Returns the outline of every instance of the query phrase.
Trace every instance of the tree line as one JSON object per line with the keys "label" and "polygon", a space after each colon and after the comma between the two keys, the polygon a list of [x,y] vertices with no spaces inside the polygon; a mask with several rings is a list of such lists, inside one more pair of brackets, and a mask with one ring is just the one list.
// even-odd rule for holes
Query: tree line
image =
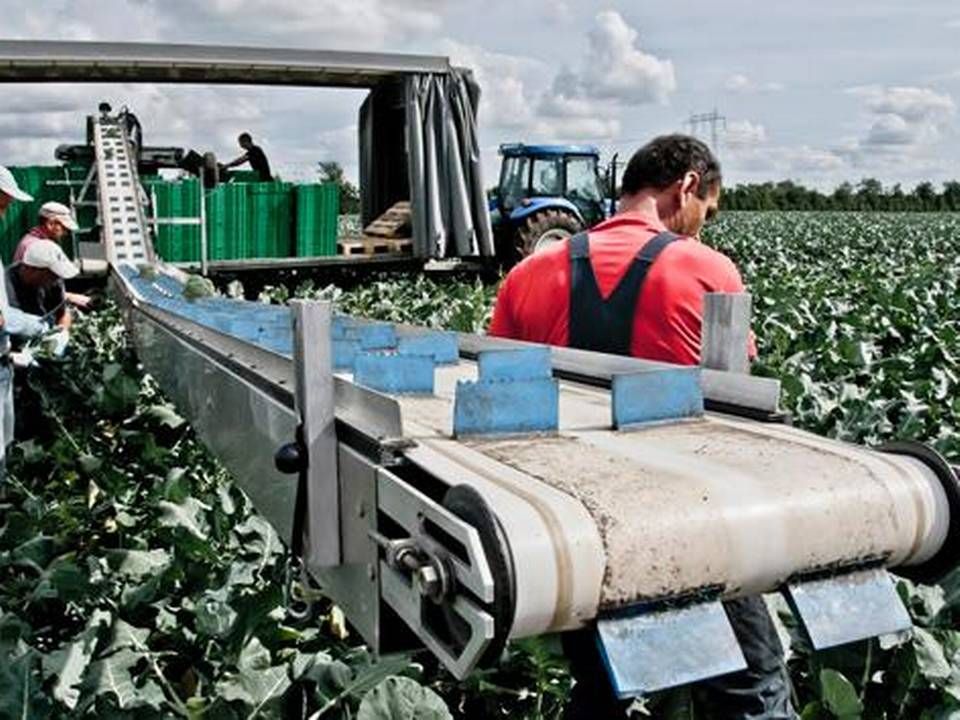
{"label": "tree line", "polygon": [[806,187],[792,181],[741,184],[731,188],[724,188],[721,198],[721,208],[732,210],[897,211],[960,211],[960,181],[947,181],[939,189],[932,182],[923,182],[906,191],[899,183],[885,188],[880,181],[872,178],[867,178],[854,185],[848,182],[843,183],[828,193]]}

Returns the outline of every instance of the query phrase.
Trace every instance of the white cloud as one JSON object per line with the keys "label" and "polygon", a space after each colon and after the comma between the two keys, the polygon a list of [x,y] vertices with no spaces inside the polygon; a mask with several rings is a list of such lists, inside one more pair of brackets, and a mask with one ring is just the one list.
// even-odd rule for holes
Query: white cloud
{"label": "white cloud", "polygon": [[939,93],[929,88],[902,86],[888,87],[868,86],[849,89],[849,93],[864,99],[869,121],[869,126],[864,136],[851,151],[895,153],[907,157],[922,147],[930,145],[936,141],[955,114],[956,107],[951,95]]}
{"label": "white cloud", "polygon": [[741,74],[734,74],[727,79],[724,84],[725,89],[736,94],[767,93],[779,92],[784,90],[784,86],[782,83],[773,81],[758,83],[745,75]]}
{"label": "white cloud", "polygon": [[609,139],[620,133],[620,123],[614,112],[603,103],[577,95],[575,80],[572,88],[567,86],[569,72],[561,70],[554,78],[552,88],[542,89],[542,79],[549,76],[549,66],[527,57],[491,52],[477,46],[463,44],[447,39],[440,44],[441,50],[450,56],[452,62],[470,67],[482,89],[479,110],[481,127],[512,131],[522,138],[550,141],[563,140]]}
{"label": "white cloud", "polygon": [[644,52],[636,45],[640,34],[627,23],[620,14],[614,11],[604,11],[597,14],[594,25],[588,32],[588,48],[577,70],[563,70],[557,79],[562,81],[562,90],[569,95],[577,94],[589,98],[613,101],[628,105],[651,103],[666,103],[669,97],[677,88],[673,63]]}
{"label": "white cloud", "polygon": [[767,139],[765,127],[763,125],[753,123],[746,120],[728,122],[723,139],[727,147],[736,148],[753,146],[765,143]]}
{"label": "white cloud", "polygon": [[945,23],[945,27],[951,29],[960,29],[960,18],[956,18],[950,20]]}
{"label": "white cloud", "polygon": [[534,121],[532,108],[535,103],[528,85],[528,78],[534,78],[548,72],[548,68],[538,61],[525,57],[492,52],[478,46],[459,43],[449,39],[440,42],[440,51],[448,55],[453,64],[471,68],[481,89],[479,113],[481,127],[521,129],[529,127]]}
{"label": "white cloud", "polygon": [[899,86],[886,88],[876,87],[856,88],[850,92],[866,98],[868,110],[881,115],[897,115],[909,122],[939,122],[951,116],[955,110],[955,103],[949,95],[938,93],[928,88]]}

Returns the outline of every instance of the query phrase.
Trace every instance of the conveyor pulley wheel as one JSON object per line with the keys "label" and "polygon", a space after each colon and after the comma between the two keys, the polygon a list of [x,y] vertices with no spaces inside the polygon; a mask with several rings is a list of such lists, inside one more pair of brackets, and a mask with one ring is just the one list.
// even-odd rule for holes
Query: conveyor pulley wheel
{"label": "conveyor pulley wheel", "polygon": [[[480,659],[479,665],[484,666],[496,663],[503,651],[513,623],[516,604],[516,586],[514,570],[509,547],[502,525],[481,494],[470,485],[457,485],[449,489],[444,496],[442,506],[477,530],[494,579],[494,599],[490,604],[481,604],[494,619],[494,637]],[[442,605],[443,613],[450,636],[459,644],[465,644],[470,639],[464,632],[462,621],[447,605]]]}

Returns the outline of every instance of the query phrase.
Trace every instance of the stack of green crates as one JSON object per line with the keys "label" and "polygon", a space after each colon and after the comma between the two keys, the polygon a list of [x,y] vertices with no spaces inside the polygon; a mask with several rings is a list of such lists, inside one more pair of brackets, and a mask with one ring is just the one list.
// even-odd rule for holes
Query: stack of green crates
{"label": "stack of green crates", "polygon": [[339,211],[339,187],[333,183],[298,185],[296,189],[296,218],[295,249],[297,257],[312,257],[336,255]]}
{"label": "stack of green crates", "polygon": [[[148,184],[148,192],[152,192],[156,199],[155,212],[159,218],[195,218],[199,216],[199,180],[194,177],[177,182],[154,182]],[[198,225],[159,224],[154,235],[155,249],[160,256],[169,262],[195,262],[200,260],[200,229]]]}

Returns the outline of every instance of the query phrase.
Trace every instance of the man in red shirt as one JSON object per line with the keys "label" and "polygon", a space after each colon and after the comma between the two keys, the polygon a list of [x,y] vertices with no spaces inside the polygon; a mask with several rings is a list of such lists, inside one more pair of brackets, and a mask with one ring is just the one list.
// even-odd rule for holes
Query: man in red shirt
{"label": "man in red shirt", "polygon": [[[38,241],[47,240],[60,244],[66,239],[69,232],[75,232],[80,228],[70,208],[58,202],[50,201],[42,205],[38,214],[38,224],[27,232],[21,239],[15,249],[12,259],[14,264],[21,263],[29,247]],[[82,294],[64,291],[64,297],[68,303],[82,309],[90,308],[91,300],[89,296]]]}
{"label": "man in red shirt", "polygon": [[[489,332],[496,336],[691,365],[699,364],[703,300],[705,292],[744,292],[744,286],[736,266],[727,256],[700,243],[699,234],[704,224],[717,212],[721,186],[721,167],[706,145],[691,136],[671,135],[656,138],[633,155],[624,173],[618,214],[592,229],[528,257],[508,273],[499,291]],[[708,717],[743,720],[777,720],[797,717],[790,704],[790,688],[778,635],[762,598],[748,597],[723,603],[747,662],[747,670],[698,684],[694,694]],[[624,706],[615,700],[591,630],[564,634],[564,645],[576,682],[565,718],[626,718]],[[750,356],[757,354],[751,339]]]}

